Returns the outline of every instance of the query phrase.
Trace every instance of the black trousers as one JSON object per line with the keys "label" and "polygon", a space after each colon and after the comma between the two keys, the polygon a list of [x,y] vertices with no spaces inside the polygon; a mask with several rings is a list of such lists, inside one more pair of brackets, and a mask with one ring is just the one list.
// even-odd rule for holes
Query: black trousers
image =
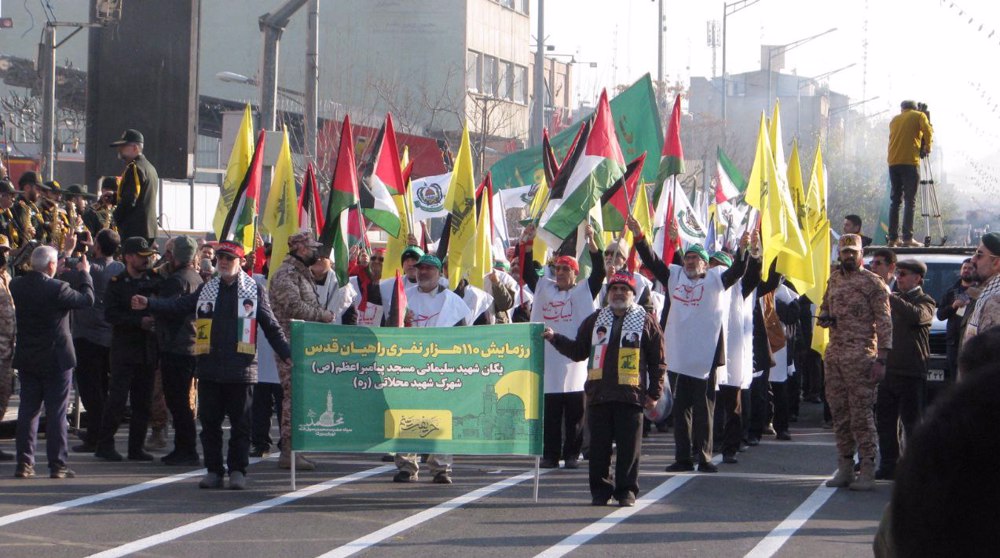
{"label": "black trousers", "polygon": [[789,415],[793,415],[798,416],[800,412],[800,407],[802,388],[802,374],[797,371],[794,375],[789,376],[786,382],[786,396],[788,403],[788,409]]}
{"label": "black trousers", "polygon": [[257,383],[254,388],[252,402],[252,415],[251,442],[253,447],[270,450],[274,443],[270,435],[272,415],[276,415],[280,419],[282,411],[283,391],[280,383]]}
{"label": "black trousers", "polygon": [[799,352],[800,358],[796,359],[796,367],[802,377],[802,387],[803,395],[807,398],[821,398],[823,394],[822,365],[821,356],[815,351],[808,348]]}
{"label": "black trousers", "polygon": [[692,455],[697,456],[699,463],[710,462],[712,457],[714,410],[716,394],[715,383],[716,373],[714,365],[707,380],[700,379],[678,373],[673,409],[675,432],[675,460],[679,462],[692,462]]}
{"label": "black trousers", "polygon": [[190,392],[196,368],[196,356],[162,352],[160,352],[160,363],[162,383],[165,402],[172,418],[175,431],[174,446],[177,453],[192,454],[197,453],[195,419],[190,403]]}
{"label": "black trousers", "polygon": [[579,458],[582,440],[585,392],[575,392],[544,394],[543,458],[556,460],[563,459],[574,459]]}
{"label": "black trousers", "polygon": [[226,464],[230,474],[238,470],[245,474],[249,461],[251,410],[254,384],[244,383],[221,383],[200,379],[198,384],[199,404],[199,414],[202,430],[200,435],[204,454],[204,463],[207,470],[223,476],[226,471],[223,462],[222,446],[223,442],[222,423],[227,416],[230,423],[230,436]]}
{"label": "black trousers", "polygon": [[773,426],[776,432],[787,431],[789,428],[790,399],[789,390],[791,378],[783,382],[770,382],[773,404]]}
{"label": "black trousers", "polygon": [[[611,402],[587,406],[587,418],[591,433],[591,440],[589,462],[589,481],[592,497],[596,499],[623,498],[630,493],[634,496],[639,493],[638,477],[642,435],[642,410],[640,406],[625,403]],[[615,473],[612,481],[610,470],[613,441],[617,449]]]}
{"label": "black trousers", "polygon": [[102,418],[100,433],[98,437],[98,448],[102,450],[114,449],[115,443],[114,438],[123,417],[127,402],[131,407],[131,416],[129,424],[128,451],[132,455],[142,451],[149,420],[156,365],[155,353],[144,347],[110,351],[111,367],[109,393]]}
{"label": "black trousers", "polygon": [[738,387],[721,385],[719,389],[716,402],[717,419],[721,421],[721,452],[725,455],[734,455],[738,452],[742,436],[741,397],[742,390]]}
{"label": "black trousers", "polygon": [[86,431],[82,438],[85,443],[95,445],[97,444],[102,422],[102,417],[108,395],[110,371],[110,349],[82,338],[74,338],[73,342],[77,359],[77,366],[74,371],[78,391],[82,402],[87,411]]}
{"label": "black trousers", "polygon": [[769,376],[770,371],[766,370],[759,376],[754,377],[751,383],[750,392],[751,405],[750,414],[749,435],[753,437],[760,438],[765,428],[770,421],[772,416],[771,398]]}
{"label": "black trousers", "polygon": [[891,186],[890,199],[890,210],[887,240],[897,240],[899,229],[899,213],[901,202],[903,206],[902,230],[901,234],[904,241],[912,239],[913,235],[913,228],[915,199],[919,183],[919,169],[917,165],[902,164],[889,166],[889,174]]}
{"label": "black trousers", "polygon": [[909,437],[918,424],[923,413],[926,394],[926,377],[907,377],[887,374],[878,387],[876,398],[875,412],[876,424],[879,439],[880,459],[880,469],[893,471],[899,457],[900,449],[898,423],[902,422],[904,435]]}

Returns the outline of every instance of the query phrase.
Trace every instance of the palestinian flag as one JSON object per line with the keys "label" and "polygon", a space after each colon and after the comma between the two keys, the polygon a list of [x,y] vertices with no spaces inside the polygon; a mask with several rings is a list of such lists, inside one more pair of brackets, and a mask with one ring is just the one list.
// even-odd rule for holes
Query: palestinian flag
{"label": "palestinian flag", "polygon": [[601,205],[603,209],[603,220],[604,230],[610,232],[619,232],[625,230],[626,217],[633,208],[636,198],[637,190],[639,186],[638,179],[641,174],[646,154],[642,154],[627,165],[624,175],[601,196]]}
{"label": "palestinian flag", "polygon": [[399,162],[400,158],[393,126],[391,114],[387,114],[385,122],[377,136],[371,158],[364,168],[370,169],[370,174],[365,173],[366,195],[362,202],[362,211],[368,219],[394,237],[399,235],[401,227],[398,209],[392,195],[404,195],[405,187]]}
{"label": "palestinian flag", "polygon": [[538,234],[550,246],[557,246],[576,232],[579,225],[599,202],[601,195],[623,175],[626,169],[625,161],[617,138],[606,91],[602,91],[596,113],[581,130],[577,145],[572,154],[560,169],[552,187],[549,201],[539,222]]}
{"label": "palestinian flag", "polygon": [[[326,212],[327,218],[319,239],[323,246],[323,253],[333,252],[334,266],[340,286],[345,285],[348,281],[351,209],[357,206],[360,200],[354,154],[354,143],[349,116],[345,116],[341,133],[337,160],[331,184],[331,189]],[[361,218],[359,214],[354,218]]]}
{"label": "palestinian flag", "polygon": [[685,172],[683,149],[680,138],[680,120],[681,114],[680,110],[681,96],[677,95],[673,106],[657,175],[657,193],[655,197],[658,201],[664,181],[668,178]]}
{"label": "palestinian flag", "polygon": [[407,305],[407,298],[405,292],[405,286],[400,272],[397,268],[395,275],[391,298],[388,305],[388,311],[385,317],[385,325],[388,327],[404,327],[404,321]]}
{"label": "palestinian flag", "polygon": [[320,198],[319,191],[312,163],[308,163],[301,191],[298,202],[298,219],[300,228],[307,228],[318,236],[324,228],[324,219],[323,214],[320,208]]}
{"label": "palestinian flag", "polygon": [[225,217],[219,238],[220,242],[227,240],[239,243],[243,246],[245,253],[251,253],[255,250],[256,228],[256,219],[258,211],[262,174],[265,134],[262,129],[258,137],[250,163],[235,193],[234,202]]}

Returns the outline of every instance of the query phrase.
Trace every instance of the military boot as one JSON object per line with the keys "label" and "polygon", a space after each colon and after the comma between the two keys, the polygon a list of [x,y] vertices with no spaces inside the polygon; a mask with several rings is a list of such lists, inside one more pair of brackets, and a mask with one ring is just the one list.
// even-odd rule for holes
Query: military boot
{"label": "military boot", "polygon": [[838,469],[834,477],[827,481],[825,485],[832,488],[842,488],[850,486],[855,479],[853,467],[854,466],[853,455],[846,457],[841,457],[838,463]]}
{"label": "military boot", "polygon": [[857,478],[849,484],[849,490],[854,491],[869,491],[873,490],[875,486],[874,477],[874,470],[875,468],[873,459],[863,459],[861,463],[861,468]]}

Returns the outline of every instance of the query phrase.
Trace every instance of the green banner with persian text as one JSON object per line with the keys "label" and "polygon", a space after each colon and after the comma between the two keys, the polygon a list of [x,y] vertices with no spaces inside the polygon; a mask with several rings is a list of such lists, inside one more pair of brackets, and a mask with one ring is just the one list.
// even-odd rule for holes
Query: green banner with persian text
{"label": "green banner with persian text", "polygon": [[541,455],[542,445],[543,380],[543,345],[541,324],[514,324],[445,328],[373,328],[294,321],[291,326],[293,365],[292,376],[292,449],[296,451],[444,453],[474,455]]}

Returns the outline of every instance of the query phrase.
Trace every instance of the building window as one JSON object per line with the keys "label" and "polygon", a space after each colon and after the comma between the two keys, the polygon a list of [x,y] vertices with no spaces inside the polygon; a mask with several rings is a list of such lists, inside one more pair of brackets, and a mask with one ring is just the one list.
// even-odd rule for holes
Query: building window
{"label": "building window", "polygon": [[498,80],[499,68],[499,64],[496,57],[485,55],[482,76],[482,88],[479,90],[484,94],[496,97],[498,94],[499,84]]}
{"label": "building window", "polygon": [[530,0],[520,0],[520,10],[522,13],[527,15],[530,14],[529,8],[530,4]]}
{"label": "building window", "polygon": [[498,80],[499,90],[498,97],[509,100],[513,99],[513,81],[514,75],[513,68],[513,64],[509,62],[499,62],[499,75]]}
{"label": "building window", "polygon": [[523,66],[514,66],[513,75],[513,82],[512,87],[513,101],[517,103],[526,104],[527,96],[527,68]]}
{"label": "building window", "polygon": [[482,81],[482,54],[470,50],[467,52],[466,81],[467,90],[479,92]]}
{"label": "building window", "polygon": [[515,0],[500,0],[500,5],[506,8],[513,10],[514,8]]}

